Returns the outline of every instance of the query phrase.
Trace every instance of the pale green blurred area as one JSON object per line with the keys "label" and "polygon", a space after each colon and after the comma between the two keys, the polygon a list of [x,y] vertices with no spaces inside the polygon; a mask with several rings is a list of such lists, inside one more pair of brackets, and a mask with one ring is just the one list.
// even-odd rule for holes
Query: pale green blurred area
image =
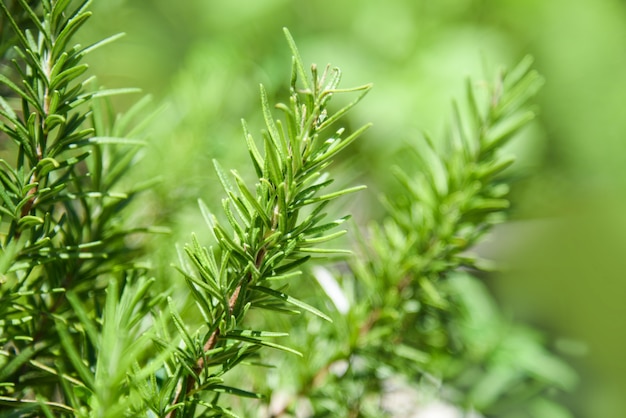
{"label": "pale green blurred area", "polygon": [[[218,158],[224,167],[251,173],[239,120],[245,118],[254,134],[261,128],[258,83],[263,83],[273,96],[285,101],[291,58],[281,28],[288,27],[296,39],[305,62],[331,63],[344,71],[344,87],[371,82],[375,88],[350,116],[349,128],[371,121],[375,125],[354,149],[349,165],[354,179],[371,185],[359,200],[363,218],[381,213],[374,196],[390,188],[389,169],[408,140],[424,131],[441,135],[449,118],[452,98],[462,99],[467,75],[478,83],[502,64],[510,66],[529,53],[546,82],[537,100],[539,118],[510,149],[520,156],[513,196],[516,226],[495,237],[499,260],[508,266],[505,273],[490,282],[506,312],[515,318],[535,324],[563,347],[587,354],[567,358],[579,367],[582,380],[578,391],[566,399],[579,417],[626,417],[626,126],[626,2],[614,0],[416,0],[392,1],[182,0],[95,0],[93,24],[83,32],[85,42],[122,31],[128,36],[88,58],[92,69],[106,87],[136,86],[155,96],[154,107],[167,103],[154,120],[150,146],[136,173],[138,177],[165,177],[146,209],[147,216],[173,227],[173,234],[164,241],[171,244],[188,242],[191,231],[204,232],[195,199],[202,197],[218,210],[221,192],[213,173],[212,158]],[[174,261],[166,250],[162,258],[165,266]]]}

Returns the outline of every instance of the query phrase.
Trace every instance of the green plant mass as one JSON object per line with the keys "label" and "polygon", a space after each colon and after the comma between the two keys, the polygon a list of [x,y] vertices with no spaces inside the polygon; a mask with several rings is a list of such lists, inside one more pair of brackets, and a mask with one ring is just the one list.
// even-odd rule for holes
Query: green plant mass
{"label": "green plant mass", "polygon": [[[511,318],[496,302],[487,281],[495,275],[494,265],[482,257],[481,242],[508,217],[510,189],[518,178],[508,170],[514,161],[508,148],[535,116],[531,103],[544,82],[528,56],[510,70],[498,70],[490,81],[467,80],[464,100],[454,104],[451,119],[443,135],[411,135],[381,173],[379,204],[365,199],[358,171],[369,171],[363,178],[376,178],[380,162],[359,169],[358,150],[370,139],[370,123],[353,116],[373,86],[343,87],[341,69],[305,64],[290,32],[285,29],[284,50],[291,52],[291,68],[285,60],[281,85],[272,85],[275,74],[264,77],[254,114],[243,125],[243,138],[215,146],[211,167],[196,181],[187,169],[205,157],[197,139],[175,145],[180,155],[159,153],[155,132],[185,140],[184,115],[154,105],[148,97],[136,100],[138,89],[101,87],[88,64],[93,52],[116,48],[117,34],[83,47],[77,40],[92,21],[91,2],[15,0],[0,5],[0,417],[433,417],[445,410],[480,417],[571,417],[559,395],[574,388],[578,375],[550,349],[539,332]],[[237,101],[234,81],[222,106],[238,103],[248,117],[247,104]],[[218,82],[208,94],[222,93]],[[228,170],[220,160],[239,164]],[[181,235],[188,244],[176,244]]]}

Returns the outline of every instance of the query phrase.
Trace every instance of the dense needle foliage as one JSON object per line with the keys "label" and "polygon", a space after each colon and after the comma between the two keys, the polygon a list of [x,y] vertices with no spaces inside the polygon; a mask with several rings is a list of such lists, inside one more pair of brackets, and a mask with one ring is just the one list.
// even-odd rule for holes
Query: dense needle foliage
{"label": "dense needle foliage", "polygon": [[[21,0],[1,3],[0,139],[4,148],[0,165],[0,416],[147,416],[170,417],[217,416],[406,416],[391,399],[398,386],[411,391],[399,404],[425,407],[435,398],[487,416],[514,417],[522,411],[544,417],[569,416],[552,398],[558,389],[569,389],[576,379],[569,368],[549,353],[533,332],[503,317],[478,277],[486,263],[468,251],[496,224],[503,221],[508,207],[506,168],[514,161],[500,151],[534,116],[527,106],[542,82],[527,57],[512,72],[501,71],[490,86],[467,84],[467,106],[456,108],[448,136],[439,142],[427,137],[409,142],[405,158],[411,168],[395,168],[401,193],[383,197],[387,218],[366,228],[354,225],[359,240],[353,252],[328,246],[327,242],[343,237],[349,216],[335,217],[332,203],[362,189],[333,174],[331,165],[370,125],[348,130],[344,118],[372,87],[340,88],[341,70],[332,67],[306,69],[289,32],[284,30],[293,57],[288,101],[272,106],[264,86],[260,87],[260,112],[266,126],[259,137],[242,124],[252,170],[226,172],[216,160],[213,164],[224,196],[221,206],[199,200],[199,209],[211,234],[211,242],[203,245],[200,225],[169,271],[186,290],[164,290],[151,270],[147,235],[167,230],[141,224],[142,193],[156,182],[137,183],[128,180],[144,142],[148,100],[143,98],[125,114],[116,114],[108,97],[136,90],[98,88],[83,60],[88,53],[117,39],[117,35],[85,47],[73,43],[73,35],[90,19],[89,2]],[[335,261],[330,269],[320,266],[323,261]],[[336,96],[349,98],[335,107]]]}

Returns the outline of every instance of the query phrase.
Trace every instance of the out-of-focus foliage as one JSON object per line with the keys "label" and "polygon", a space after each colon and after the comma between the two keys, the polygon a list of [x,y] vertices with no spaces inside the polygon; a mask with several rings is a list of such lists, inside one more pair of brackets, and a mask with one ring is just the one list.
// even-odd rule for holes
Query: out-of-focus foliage
{"label": "out-of-focus foliage", "polygon": [[[546,349],[538,335],[503,315],[475,274],[489,265],[469,253],[503,216],[508,204],[507,169],[513,161],[502,153],[502,148],[534,115],[525,108],[541,83],[541,78],[530,69],[531,59],[525,59],[514,70],[502,73],[491,83],[468,84],[468,110],[456,114],[449,133],[438,144],[428,138],[411,140],[406,148],[407,160],[413,163],[411,169],[394,168],[402,193],[385,195],[387,215],[383,221],[369,225],[361,240],[361,250],[349,263],[349,271],[331,273],[319,266],[314,273],[332,303],[334,327],[323,327],[314,319],[293,330],[301,347],[323,347],[311,351],[302,359],[285,359],[274,375],[279,382],[273,389],[270,411],[276,417],[305,416],[379,417],[384,415],[422,417],[433,398],[443,399],[469,412],[476,411],[486,417],[510,418],[530,414],[535,417],[570,417],[569,413],[553,399],[560,389],[572,389],[577,379],[571,369]],[[303,412],[302,404],[308,406],[309,412]]]}

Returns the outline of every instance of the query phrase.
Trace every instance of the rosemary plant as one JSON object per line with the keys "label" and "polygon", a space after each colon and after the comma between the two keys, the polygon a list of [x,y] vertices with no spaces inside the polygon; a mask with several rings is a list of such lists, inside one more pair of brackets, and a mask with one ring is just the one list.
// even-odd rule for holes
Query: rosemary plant
{"label": "rosemary plant", "polygon": [[[222,414],[227,413],[217,402],[221,393],[226,392],[253,397],[261,395],[224,385],[222,375],[257,352],[263,345],[302,355],[271,340],[288,334],[262,330],[253,330],[243,327],[242,323],[249,309],[261,309],[292,314],[300,309],[329,320],[327,315],[287,293],[289,282],[302,274],[298,267],[314,256],[344,252],[340,250],[323,248],[318,245],[345,234],[345,230],[335,231],[348,217],[326,222],[324,210],[332,200],[363,188],[356,187],[335,191],[325,192],[333,180],[325,171],[335,156],[357,138],[369,125],[363,127],[348,135],[344,135],[344,129],[331,130],[338,120],[356,104],[369,90],[369,85],[348,89],[339,89],[341,72],[328,67],[320,74],[314,65],[308,77],[291,36],[286,32],[293,54],[290,104],[275,105],[285,114],[285,120],[274,120],[265,90],[261,85],[261,102],[266,128],[263,134],[263,154],[259,149],[244,122],[244,132],[253,166],[259,179],[252,190],[235,170],[231,171],[232,181],[216,161],[215,167],[227,197],[222,204],[227,223],[221,224],[201,200],[200,207],[215,239],[216,247],[206,249],[195,239],[185,250],[186,258],[181,257],[181,268],[197,307],[206,323],[199,329],[190,333],[173,308],[172,318],[184,341],[184,346],[176,351],[168,368],[173,373],[167,378],[176,383],[184,377],[182,385],[164,384],[174,398],[174,409],[170,416],[194,416],[198,404]],[[358,92],[356,99],[335,113],[328,110],[328,103],[335,94]],[[206,399],[207,392],[215,392],[214,397]]]}
{"label": "rosemary plant", "polygon": [[[94,89],[95,80],[83,77],[88,68],[82,59],[91,51],[117,38],[112,37],[86,47],[72,43],[72,37],[89,18],[88,1],[72,9],[69,1],[20,2],[0,3],[3,33],[11,32],[12,36],[3,37],[0,109],[0,138],[7,148],[0,160],[0,405],[21,411],[18,416],[87,415],[85,408],[112,407],[101,389],[119,382],[102,375],[104,366],[118,366],[116,361],[99,363],[103,356],[115,356],[116,350],[108,350],[115,340],[111,321],[116,312],[132,316],[133,310],[127,305],[116,311],[119,287],[142,293],[130,283],[144,276],[145,267],[139,263],[142,247],[141,240],[127,239],[133,234],[146,232],[147,228],[125,225],[122,212],[145,185],[123,186],[123,177],[133,164],[142,140],[127,138],[139,134],[132,129],[134,111],[117,118],[106,102],[106,96],[136,91],[132,89],[110,90]],[[138,299],[131,302],[136,305],[143,303]],[[132,296],[125,293],[121,301]]]}
{"label": "rosemary plant", "polygon": [[338,269],[334,275],[322,268],[315,269],[319,282],[334,304],[331,314],[334,327],[323,327],[312,317],[297,330],[317,329],[318,333],[296,332],[292,338],[298,342],[297,347],[322,346],[324,350],[314,350],[301,361],[293,359],[278,369],[288,373],[279,376],[269,408],[271,416],[335,416],[356,417],[409,416],[422,410],[433,400],[442,399],[468,412],[477,411],[486,416],[510,417],[522,412],[541,417],[570,416],[551,397],[557,389],[570,389],[577,378],[568,367],[544,348],[540,339],[527,329],[505,318],[480,281],[478,273],[491,265],[469,251],[495,224],[503,221],[509,204],[506,198],[509,188],[506,170],[515,160],[500,150],[534,117],[527,104],[543,82],[531,66],[532,60],[526,57],[513,71],[501,71],[493,84],[482,83],[479,91],[467,82],[468,115],[464,118],[456,104],[452,126],[447,137],[437,142],[428,137],[411,141],[404,153],[412,171],[395,167],[395,173],[401,185],[400,195],[382,197],[388,216],[380,223],[373,223],[362,235],[357,256],[349,259],[349,269]]}
{"label": "rosemary plant", "polygon": [[[468,84],[469,116],[456,110],[449,136],[438,143],[428,138],[411,142],[407,154],[418,171],[396,170],[403,194],[384,197],[388,218],[364,231],[356,253],[332,275],[314,260],[351,252],[327,247],[327,243],[347,233],[341,227],[350,216],[328,219],[329,203],[364,187],[333,188],[329,165],[370,126],[347,133],[338,123],[369,91],[370,85],[343,89],[340,70],[313,66],[308,74],[288,30],[285,34],[293,56],[289,100],[273,107],[263,86],[259,89],[265,129],[257,141],[242,123],[255,181],[213,163],[225,195],[218,216],[200,199],[199,206],[213,239],[208,247],[195,234],[179,254],[177,279],[185,283],[186,297],[156,290],[145,262],[145,241],[134,236],[159,229],[137,226],[130,215],[136,195],[152,184],[126,181],[143,143],[138,115],[145,114],[146,98],[123,115],[116,115],[106,97],[135,89],[98,90],[83,59],[89,52],[116,39],[117,35],[86,47],[71,43],[74,35],[90,18],[89,0],[77,5],[70,0],[15,1],[1,2],[0,41],[0,140],[5,146],[0,161],[0,416],[154,417],[291,416],[402,416],[390,400],[396,386],[411,389],[410,397],[423,401],[428,393],[487,416],[513,417],[521,405],[535,416],[568,415],[549,399],[549,390],[569,387],[574,381],[571,371],[545,349],[533,333],[502,316],[477,276],[486,264],[468,252],[505,215],[509,180],[502,175],[513,160],[502,155],[501,149],[533,116],[527,105],[541,83],[528,58],[511,72],[503,72],[483,95]],[[336,95],[348,95],[350,102],[337,110],[329,105]],[[271,362],[280,366],[271,371],[247,373]],[[304,311],[298,322],[287,323],[280,318]],[[232,384],[233,374],[247,378]],[[255,400],[238,403],[239,396]]]}

